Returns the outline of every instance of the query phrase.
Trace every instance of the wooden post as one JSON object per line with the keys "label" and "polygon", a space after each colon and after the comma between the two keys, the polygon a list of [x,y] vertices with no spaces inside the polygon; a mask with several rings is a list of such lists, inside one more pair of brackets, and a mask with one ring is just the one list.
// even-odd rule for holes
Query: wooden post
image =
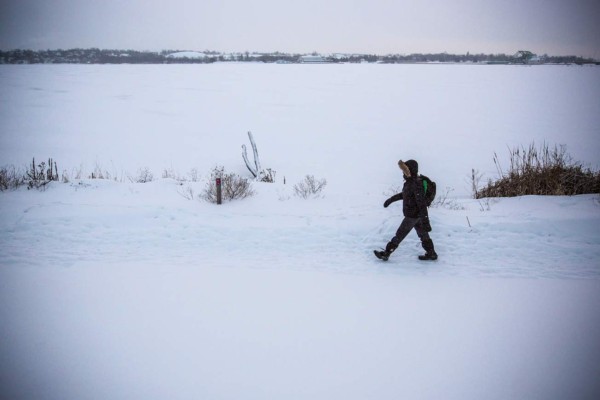
{"label": "wooden post", "polygon": [[222,204],[222,195],[221,182],[221,178],[216,178],[216,188],[217,204]]}

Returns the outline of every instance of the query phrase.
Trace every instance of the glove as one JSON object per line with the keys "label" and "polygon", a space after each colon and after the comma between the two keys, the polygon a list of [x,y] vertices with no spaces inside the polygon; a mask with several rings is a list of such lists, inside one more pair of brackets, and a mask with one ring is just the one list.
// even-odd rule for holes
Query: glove
{"label": "glove", "polygon": [[386,208],[391,204],[395,202],[395,201],[402,200],[403,198],[402,192],[399,193],[387,199],[384,203],[384,207]]}
{"label": "glove", "polygon": [[424,217],[422,218],[421,219],[421,224],[424,229],[427,232],[431,232],[432,230],[432,226],[431,228],[430,222],[428,217]]}

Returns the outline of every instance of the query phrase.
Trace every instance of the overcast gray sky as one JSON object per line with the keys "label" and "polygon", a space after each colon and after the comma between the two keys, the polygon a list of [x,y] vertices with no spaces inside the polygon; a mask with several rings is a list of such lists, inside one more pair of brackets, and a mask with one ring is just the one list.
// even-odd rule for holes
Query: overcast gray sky
{"label": "overcast gray sky", "polygon": [[600,0],[287,0],[20,0],[0,0],[0,49],[26,48],[30,49],[87,48],[91,47],[145,50],[180,49],[184,50],[317,52],[397,53],[406,54],[415,52],[482,53],[513,53],[522,48],[539,54],[562,55],[575,55],[600,59]]}

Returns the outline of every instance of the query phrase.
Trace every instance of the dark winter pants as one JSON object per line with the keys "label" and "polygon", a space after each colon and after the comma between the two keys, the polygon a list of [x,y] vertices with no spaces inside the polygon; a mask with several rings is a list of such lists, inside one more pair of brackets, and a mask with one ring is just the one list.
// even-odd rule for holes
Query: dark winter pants
{"label": "dark winter pants", "polygon": [[428,232],[422,226],[420,218],[416,218],[404,217],[404,218],[395,235],[386,246],[386,251],[393,252],[399,245],[413,228],[414,228],[421,241],[422,246],[426,252],[430,252],[434,250],[433,243],[429,236]]}

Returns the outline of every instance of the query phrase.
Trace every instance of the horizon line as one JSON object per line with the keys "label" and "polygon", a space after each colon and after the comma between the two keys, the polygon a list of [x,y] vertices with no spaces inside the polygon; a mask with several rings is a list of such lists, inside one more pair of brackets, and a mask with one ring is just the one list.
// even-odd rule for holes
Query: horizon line
{"label": "horizon line", "polygon": [[[189,52],[206,53],[229,54],[277,54],[300,55],[312,55],[333,54],[356,55],[385,56],[389,55],[398,56],[423,55],[438,55],[440,54],[465,56],[470,55],[514,55],[522,51],[530,51],[522,49],[517,50],[513,53],[499,52],[450,52],[446,51],[424,52],[411,52],[407,53],[393,52],[384,53],[368,52],[354,52],[332,51],[291,52],[278,50],[270,51],[252,51],[248,50],[240,51],[225,51],[205,49],[203,50],[179,49],[166,49],[156,50],[128,48],[112,48],[90,47],[72,47],[68,48],[41,49],[23,48],[0,49],[1,52],[20,51],[30,51],[34,52],[53,51],[87,50],[116,51],[130,51],[154,53],[171,52]],[[547,54],[549,53],[539,54],[532,51],[533,55],[553,57],[574,57],[593,60],[597,61],[594,57],[571,54]]]}

